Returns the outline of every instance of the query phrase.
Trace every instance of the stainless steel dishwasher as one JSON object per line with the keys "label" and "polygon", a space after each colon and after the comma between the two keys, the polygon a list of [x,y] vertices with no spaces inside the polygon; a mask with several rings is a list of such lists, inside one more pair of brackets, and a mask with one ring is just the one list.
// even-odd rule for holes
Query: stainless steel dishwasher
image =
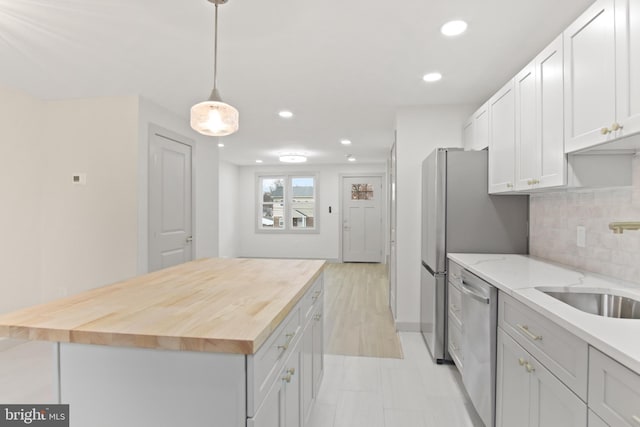
{"label": "stainless steel dishwasher", "polygon": [[461,291],[462,297],[462,315],[463,321],[461,342],[464,364],[462,379],[468,394],[475,408],[486,427],[493,427],[495,423],[496,368],[497,299],[497,289],[488,283],[468,271],[463,270]]}

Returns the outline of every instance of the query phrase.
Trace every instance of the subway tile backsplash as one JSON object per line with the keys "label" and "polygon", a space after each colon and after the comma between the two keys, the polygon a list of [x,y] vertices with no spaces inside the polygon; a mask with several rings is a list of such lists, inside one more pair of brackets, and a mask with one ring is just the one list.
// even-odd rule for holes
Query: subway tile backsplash
{"label": "subway tile backsplash", "polygon": [[[611,221],[640,221],[640,154],[635,154],[633,161],[633,187],[572,191],[532,194],[530,201],[530,253],[538,257],[640,284],[640,231],[626,231],[622,234],[615,234],[607,227]],[[577,226],[584,226],[586,230],[586,244],[584,248],[577,247]]]}

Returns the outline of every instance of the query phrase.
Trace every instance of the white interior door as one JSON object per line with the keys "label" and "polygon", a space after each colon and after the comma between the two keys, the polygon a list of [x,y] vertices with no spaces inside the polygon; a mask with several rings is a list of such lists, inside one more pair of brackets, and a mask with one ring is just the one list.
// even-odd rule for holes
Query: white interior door
{"label": "white interior door", "polygon": [[192,260],[192,147],[187,144],[154,132],[150,138],[149,179],[149,272],[179,264]]}
{"label": "white interior door", "polygon": [[343,177],[343,262],[382,262],[382,217],[381,213],[383,192],[380,176],[361,176],[357,177]]}

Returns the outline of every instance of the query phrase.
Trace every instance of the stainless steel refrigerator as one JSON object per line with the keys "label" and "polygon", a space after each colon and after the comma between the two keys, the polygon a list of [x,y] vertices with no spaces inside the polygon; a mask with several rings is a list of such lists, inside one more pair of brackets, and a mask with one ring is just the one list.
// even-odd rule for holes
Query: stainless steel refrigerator
{"label": "stainless steel refrigerator", "polygon": [[524,254],[528,252],[528,195],[488,195],[488,170],[487,151],[465,151],[455,148],[437,148],[422,163],[422,188],[421,307],[420,321],[422,334],[434,360],[438,363],[451,360],[447,348],[447,253],[519,253]]}

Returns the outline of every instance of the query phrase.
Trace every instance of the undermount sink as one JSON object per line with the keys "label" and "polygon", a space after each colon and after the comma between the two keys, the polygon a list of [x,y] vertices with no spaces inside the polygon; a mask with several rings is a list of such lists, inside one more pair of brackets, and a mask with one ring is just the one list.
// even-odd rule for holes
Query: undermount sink
{"label": "undermount sink", "polygon": [[584,312],[605,317],[629,319],[640,319],[640,301],[627,297],[607,293],[589,292],[564,292],[550,291],[539,289],[544,293],[575,308]]}

